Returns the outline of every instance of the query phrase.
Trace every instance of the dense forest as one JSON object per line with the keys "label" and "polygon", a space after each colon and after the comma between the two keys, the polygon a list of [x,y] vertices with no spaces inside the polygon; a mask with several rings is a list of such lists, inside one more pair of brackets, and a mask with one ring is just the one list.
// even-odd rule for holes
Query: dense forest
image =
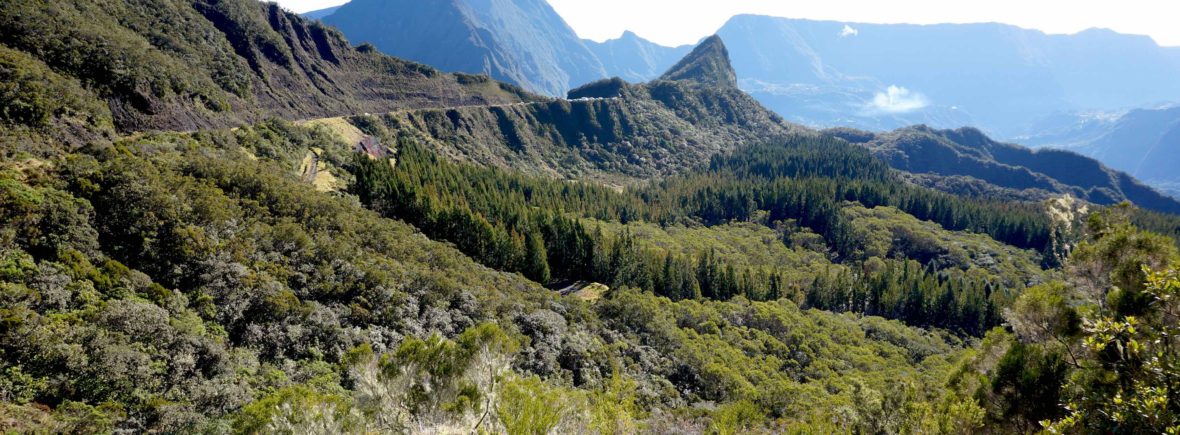
{"label": "dense forest", "polygon": [[[271,122],[245,129],[128,138],[106,152],[73,155],[51,167],[26,162],[6,166],[3,178],[5,411],[11,428],[101,432],[122,429],[301,432],[326,425],[333,431],[429,431],[479,426],[516,433],[536,429],[590,431],[914,431],[1029,430],[1050,419],[1056,427],[1102,431],[1121,427],[1106,415],[1152,406],[1161,420],[1134,421],[1135,427],[1168,427],[1171,389],[1140,389],[1135,382],[1174,382],[1168,359],[1177,280],[1166,272],[1177,256],[1174,240],[1134,228],[1144,214],[1125,207],[1098,212],[1077,229],[1082,235],[1060,269],[1042,270],[1044,254],[918,219],[902,211],[911,204],[887,197],[873,209],[850,202],[836,185],[894,184],[890,175],[827,178],[805,158],[772,160],[778,169],[752,164],[764,175],[790,170],[832,183],[812,200],[839,201],[831,217],[782,216],[774,222],[753,198],[750,215],[707,218],[707,197],[688,178],[716,180],[773,149],[806,156],[806,142],[755,146],[745,158],[721,157],[680,182],[623,191],[448,161],[405,140],[395,164],[352,153],[323,153],[341,167],[356,169],[348,194],[318,191],[295,176],[293,160],[310,145],[347,149],[326,129]],[[1028,209],[908,189],[894,198],[941,198],[944,205],[978,211],[966,227],[988,230],[986,209],[1050,227]],[[532,282],[561,285],[576,280],[608,283],[602,294],[561,296]],[[843,253],[830,246],[832,218],[847,224],[851,248]],[[717,248],[742,243],[774,247],[771,259]],[[783,265],[804,253],[812,255],[807,272]],[[734,241],[713,245],[692,235],[727,234]],[[1135,353],[1104,353],[1105,346],[1134,346]],[[1049,399],[1064,406],[1024,407]],[[1140,404],[1113,400],[1133,394]]]}
{"label": "dense forest", "polygon": [[[698,298],[726,300],[739,295],[751,300],[772,300],[793,296],[796,302],[825,309],[860,312],[908,320],[919,326],[935,325],[979,334],[1000,323],[999,312],[1012,295],[993,294],[993,288],[1018,289],[1043,279],[1038,271],[1020,276],[980,267],[967,258],[951,256],[935,241],[902,228],[891,229],[893,239],[883,248],[858,228],[845,204],[856,202],[871,207],[893,207],[953,229],[983,232],[1014,246],[1050,248],[1050,221],[1037,207],[968,200],[903,185],[863,150],[832,140],[796,136],[784,144],[754,146],[712,161],[707,168],[622,194],[604,187],[516,175],[498,169],[451,163],[408,140],[401,140],[396,168],[383,161],[358,156],[354,193],[369,207],[417,226],[431,237],[452,242],[460,250],[489,267],[520,273],[539,283],[587,281],[639,288],[676,300]],[[730,222],[760,221],[787,245],[824,253],[830,267],[801,281],[789,268],[751,267],[738,255],[719,256],[707,250],[688,254],[640,247],[625,225],[634,221],[671,225],[714,226]],[[611,234],[580,221],[579,217],[625,224]]]}
{"label": "dense forest", "polygon": [[18,2],[0,7],[0,347],[0,431],[19,433],[964,433],[1172,433],[1180,431],[1180,217],[1123,204],[1100,206],[1072,196],[961,195],[931,188],[854,141],[784,123],[737,90],[721,39],[710,38],[662,79],[640,86],[612,79],[577,89],[585,99],[543,101],[485,77],[446,74],[351,46],[332,29],[254,0]]}
{"label": "dense forest", "polygon": [[[14,429],[53,428],[64,431],[153,430],[305,431],[311,425],[331,424],[334,430],[412,431],[485,425],[510,431],[513,424],[537,425],[538,415],[511,416],[516,412],[553,413],[551,429],[649,427],[648,419],[676,427],[742,428],[772,416],[798,428],[827,421],[809,405],[820,399],[842,404],[854,390],[864,394],[891,390],[892,368],[911,367],[910,392],[929,392],[963,351],[963,339],[950,334],[917,330],[883,320],[804,310],[786,299],[765,302],[688,298],[678,302],[641,290],[613,289],[597,302],[558,296],[522,277],[478,265],[456,250],[425,239],[409,226],[364,210],[355,199],[317,192],[290,174],[279,159],[242,159],[243,149],[298,149],[324,136],[288,125],[288,133],[271,142],[252,129],[132,138],[99,155],[74,155],[53,167],[27,165],[7,169],[3,179],[4,247],[4,408]],[[904,399],[916,403],[911,424],[945,425],[934,398],[955,405],[966,399],[924,394]],[[723,404],[714,413],[688,404]],[[782,402],[799,394],[813,399]],[[615,259],[620,268],[632,259]]]}

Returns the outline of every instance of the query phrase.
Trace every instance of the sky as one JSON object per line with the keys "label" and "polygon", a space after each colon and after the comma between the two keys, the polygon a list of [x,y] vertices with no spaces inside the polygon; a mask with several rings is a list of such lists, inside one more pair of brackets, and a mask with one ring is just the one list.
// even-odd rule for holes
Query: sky
{"label": "sky", "polygon": [[[1180,26],[1176,23],[1180,14],[1180,2],[1174,0],[950,0],[758,0],[547,0],[581,37],[599,41],[618,37],[624,30],[630,30],[645,38],[664,45],[691,44],[719,29],[731,16],[744,13],[784,17],[868,23],[907,23],[916,24],[998,22],[1054,33],[1070,34],[1092,27],[1108,28],[1122,33],[1150,35],[1159,45],[1180,46]],[[342,4],[344,0],[277,0],[285,7],[298,13]]]}

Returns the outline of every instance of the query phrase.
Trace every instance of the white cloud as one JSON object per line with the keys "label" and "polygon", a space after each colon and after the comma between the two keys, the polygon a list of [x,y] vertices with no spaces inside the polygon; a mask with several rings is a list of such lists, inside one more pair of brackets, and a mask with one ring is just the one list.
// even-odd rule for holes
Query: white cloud
{"label": "white cloud", "polygon": [[896,114],[905,113],[921,109],[929,105],[929,101],[924,95],[896,85],[891,85],[883,92],[877,92],[874,97],[867,105],[866,109],[872,112]]}
{"label": "white cloud", "polygon": [[350,0],[277,0],[278,3],[285,8],[297,13],[303,13],[312,11],[341,5],[348,2]]}
{"label": "white cloud", "polygon": [[840,34],[841,37],[856,36],[860,33],[858,30],[852,27],[847,24],[845,24]]}

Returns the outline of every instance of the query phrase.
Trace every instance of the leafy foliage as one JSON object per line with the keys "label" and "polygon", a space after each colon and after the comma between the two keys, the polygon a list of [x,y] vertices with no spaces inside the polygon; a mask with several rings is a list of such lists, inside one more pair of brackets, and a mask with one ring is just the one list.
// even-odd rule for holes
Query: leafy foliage
{"label": "leafy foliage", "polygon": [[1026,291],[1006,314],[1016,336],[994,337],[992,350],[976,358],[987,377],[976,393],[995,423],[1022,432],[1043,428],[1056,433],[1089,432],[1112,433],[1167,433],[1178,429],[1176,393],[1177,366],[1180,356],[1175,353],[1175,266],[1178,254],[1172,240],[1132,227],[1128,207],[1124,205],[1090,215],[1087,240],[1076,249],[1066,265],[1066,282],[1049,283]]}
{"label": "leafy foliage", "polygon": [[[503,274],[476,264],[452,248],[427,240],[407,225],[379,217],[347,195],[316,192],[291,173],[297,150],[316,146],[343,168],[354,163],[332,149],[343,146],[313,129],[270,123],[238,131],[148,135],[120,142],[113,152],[69,156],[49,166],[8,168],[1,179],[3,305],[0,389],[9,412],[29,414],[36,427],[69,430],[239,430],[300,433],[312,430],[347,432],[376,428],[476,427],[551,427],[551,409],[533,407],[538,413],[509,415],[507,403],[529,404],[535,394],[566,405],[556,427],[577,431],[633,431],[655,424],[652,415],[678,415],[658,424],[724,425],[735,405],[693,413],[685,407],[700,401],[753,403],[759,414],[801,427],[831,420],[809,404],[823,402],[835,410],[851,399],[848,379],[858,378],[876,392],[890,389],[884,382],[901,376],[918,385],[939,385],[963,343],[949,335],[923,332],[883,320],[800,310],[790,300],[752,303],[737,293],[731,301],[674,300],[618,287],[597,305],[555,295],[516,275]],[[596,256],[625,283],[635,279],[637,259],[658,259],[650,270],[662,270],[668,257],[681,277],[729,280],[730,270],[766,270],[768,265],[736,257],[731,268],[719,257],[688,263],[696,254],[665,250],[650,258],[645,244],[624,232],[599,235],[576,218],[537,211],[522,213],[522,225],[559,223],[604,243]],[[533,198],[554,204],[615,203],[618,210],[649,207],[638,198],[586,185],[544,182],[528,177],[438,162],[429,164],[446,174],[466,174],[456,186],[485,190],[472,174],[486,173],[487,182],[516,178],[517,188],[487,188],[512,204],[520,189],[534,182]],[[551,226],[531,242],[556,273],[569,273],[559,260],[564,250],[550,248]],[[455,187],[439,204],[477,205],[482,197]],[[409,167],[415,158],[408,146],[398,158]],[[930,420],[926,413],[906,413],[907,422]],[[942,398],[920,394],[905,400],[921,403]],[[761,428],[767,421],[743,422]]]}
{"label": "leafy foliage", "polygon": [[[266,4],[233,1],[17,2],[0,9],[0,121],[5,149],[0,179],[0,429],[27,432],[273,432],[277,433],[474,432],[540,433],[751,432],[963,433],[982,430],[1134,432],[1176,430],[1176,242],[1166,236],[1138,231],[1132,222],[1172,234],[1174,219],[1121,206],[1102,209],[1083,228],[1037,204],[955,196],[915,186],[862,148],[831,136],[797,131],[732,88],[681,76],[640,86],[608,81],[577,90],[593,99],[515,104],[532,98],[482,77],[445,74],[348,46],[335,32]],[[297,124],[275,120],[229,130],[205,129],[273,115],[339,113],[477,102],[481,107],[415,110]],[[348,190],[319,189],[306,183],[322,169]],[[596,297],[563,296],[542,286],[595,288]],[[194,133],[113,133],[155,128],[196,128]],[[714,55],[695,65],[716,73],[723,61]],[[294,168],[310,152],[312,176]]]}

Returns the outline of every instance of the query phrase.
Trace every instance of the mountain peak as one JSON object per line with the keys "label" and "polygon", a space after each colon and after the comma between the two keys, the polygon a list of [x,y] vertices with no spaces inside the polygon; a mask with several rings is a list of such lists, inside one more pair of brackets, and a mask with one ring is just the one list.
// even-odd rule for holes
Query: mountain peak
{"label": "mountain peak", "polygon": [[675,80],[692,81],[704,84],[737,87],[736,73],[731,65],[727,49],[719,36],[714,35],[705,39],[684,58],[665,73],[660,79],[665,80]]}

